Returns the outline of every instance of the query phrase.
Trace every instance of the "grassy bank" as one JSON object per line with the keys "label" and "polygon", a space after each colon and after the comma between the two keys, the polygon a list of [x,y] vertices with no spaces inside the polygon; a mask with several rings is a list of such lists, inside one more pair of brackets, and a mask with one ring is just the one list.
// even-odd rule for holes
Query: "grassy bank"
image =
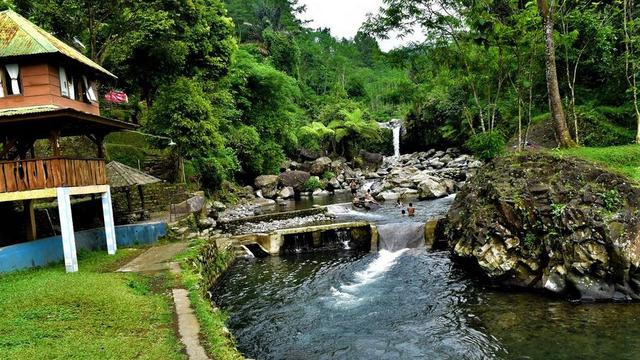
{"label": "grassy bank", "polygon": [[66,274],[62,265],[4,275],[0,275],[0,353],[1,359],[186,359],[173,328],[171,297],[165,287],[168,281],[160,275],[153,277],[131,274],[112,273],[120,265],[138,255],[143,250],[135,249],[121,249],[116,256],[108,256],[105,252],[79,253],[79,273]]}
{"label": "grassy bank", "polygon": [[624,146],[619,146],[598,148],[586,147],[564,150],[556,150],[555,153],[561,156],[574,156],[582,159],[599,163],[614,171],[619,172],[637,181],[640,181],[640,145],[628,145]]}
{"label": "grassy bank", "polygon": [[226,327],[227,316],[224,312],[214,307],[207,295],[209,288],[233,262],[233,257],[230,251],[226,250],[220,251],[214,243],[198,240],[184,253],[175,260],[180,261],[182,269],[180,276],[180,281],[189,292],[189,297],[193,308],[201,327],[201,337],[202,343],[209,355],[215,360],[235,360],[244,358],[237,350],[233,339]]}

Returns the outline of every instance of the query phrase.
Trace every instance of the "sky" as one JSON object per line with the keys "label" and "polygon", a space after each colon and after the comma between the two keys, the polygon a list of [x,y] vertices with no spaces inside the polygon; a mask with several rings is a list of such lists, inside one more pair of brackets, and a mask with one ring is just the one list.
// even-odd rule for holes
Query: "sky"
{"label": "sky", "polygon": [[[339,38],[353,38],[367,17],[368,13],[377,13],[379,8],[383,5],[383,0],[300,0],[299,4],[307,6],[307,12],[301,16],[302,19],[311,21],[307,26],[313,28],[330,28],[333,36]],[[414,42],[419,42],[425,38],[419,30],[402,39],[393,36],[386,40],[379,40],[380,46],[383,51],[387,51]]]}

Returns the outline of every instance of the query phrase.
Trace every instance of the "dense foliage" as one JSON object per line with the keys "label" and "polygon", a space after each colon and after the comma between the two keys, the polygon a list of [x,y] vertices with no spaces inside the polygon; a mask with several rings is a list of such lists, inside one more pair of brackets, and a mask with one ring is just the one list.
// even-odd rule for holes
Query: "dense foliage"
{"label": "dense foliage", "polygon": [[[640,5],[632,0],[604,2],[571,0],[526,2],[514,0],[387,0],[378,15],[372,15],[353,39],[333,39],[328,29],[309,29],[299,17],[306,9],[296,0],[155,0],[142,2],[118,0],[6,0],[1,6],[11,7],[71,44],[87,44],[77,48],[121,77],[117,83],[103,84],[103,90],[118,88],[127,92],[131,100],[127,106],[103,108],[105,115],[140,123],[143,131],[169,137],[177,143],[175,153],[187,161],[188,175],[198,178],[206,186],[216,188],[226,179],[248,184],[259,174],[276,173],[286,158],[306,154],[343,156],[353,160],[361,149],[391,154],[391,134],[375,123],[404,118],[403,152],[464,145],[487,159],[500,153],[506,139],[513,149],[535,145],[545,127],[554,131],[562,114],[566,128],[576,143],[601,146],[633,142],[640,122],[636,79],[640,70],[636,49],[640,43],[640,28],[636,19]],[[384,37],[394,30],[412,32],[418,25],[427,35],[426,42],[384,53],[373,36]],[[556,92],[548,75],[554,73],[559,85]],[[551,36],[545,36],[543,24],[552,25]],[[551,72],[549,48],[556,50]]]}
{"label": "dense foliage", "polygon": [[223,181],[234,177],[241,182],[251,182],[256,175],[277,172],[286,157],[296,157],[300,149],[312,150],[320,154],[333,152],[351,157],[362,147],[389,151],[381,137],[381,131],[375,123],[402,116],[412,100],[414,85],[401,65],[394,64],[381,52],[375,39],[360,32],[352,41],[332,38],[327,29],[312,30],[304,27],[298,16],[305,9],[294,0],[223,1],[219,0],[88,1],[84,0],[14,0],[6,4],[67,42],[119,76],[117,84],[103,84],[103,91],[115,87],[127,92],[131,100],[129,105],[102,109],[106,115],[140,123],[144,131],[170,138],[177,143],[176,152],[187,161],[188,174],[200,178],[205,185],[216,187]]}
{"label": "dense foliage", "polygon": [[[419,25],[427,34],[428,40],[419,46],[397,50],[392,56],[410,69],[412,79],[421,90],[407,118],[407,144],[413,151],[428,146],[461,144],[475,134],[498,130],[515,138],[515,144],[526,145],[538,140],[529,138],[529,127],[539,115],[549,112],[551,86],[548,75],[557,77],[561,103],[550,107],[555,120],[558,110],[566,112],[566,124],[574,141],[588,145],[609,145],[608,140],[597,134],[612,129],[640,130],[640,114],[637,110],[638,42],[639,27],[637,17],[640,5],[632,0],[621,0],[608,2],[563,0],[553,1],[481,0],[472,2],[460,0],[385,0],[386,9],[371,17],[365,26],[369,32],[384,36],[392,30],[411,32]],[[550,70],[547,52],[550,39],[555,45],[554,69]],[[549,15],[552,36],[545,38],[545,15]],[[631,140],[625,136],[617,141],[627,143]],[[602,110],[615,109],[616,116],[609,116],[612,112]]]}

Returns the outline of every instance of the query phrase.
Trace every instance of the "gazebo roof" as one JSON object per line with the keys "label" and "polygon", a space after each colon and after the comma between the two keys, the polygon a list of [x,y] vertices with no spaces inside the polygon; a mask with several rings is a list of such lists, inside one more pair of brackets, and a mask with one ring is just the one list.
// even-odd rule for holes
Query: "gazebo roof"
{"label": "gazebo roof", "polygon": [[162,180],[147,174],[141,171],[118,162],[112,161],[106,165],[107,178],[110,185],[114,188],[132,187],[135,186],[151,184],[161,182]]}
{"label": "gazebo roof", "polygon": [[115,79],[117,77],[81,53],[12,10],[0,11],[0,58],[26,56],[30,55],[57,54],[74,60],[102,74]]}
{"label": "gazebo roof", "polygon": [[74,136],[92,133],[107,133],[124,130],[133,130],[137,128],[137,125],[92,114],[69,108],[62,108],[55,105],[43,105],[8,109],[0,109],[0,134],[12,136],[22,136],[27,135],[35,139],[48,138],[50,134],[50,129],[60,129],[62,136]]}

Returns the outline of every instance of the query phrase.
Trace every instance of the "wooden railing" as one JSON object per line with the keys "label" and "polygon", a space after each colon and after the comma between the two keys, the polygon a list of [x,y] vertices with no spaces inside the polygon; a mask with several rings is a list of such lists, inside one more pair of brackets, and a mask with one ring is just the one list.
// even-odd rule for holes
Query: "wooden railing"
{"label": "wooden railing", "polygon": [[0,193],[4,193],[62,187],[72,187],[98,185],[103,185],[107,184],[107,180],[105,164],[104,160],[94,159],[80,159],[51,158],[47,159],[20,160],[14,161],[0,161]]}

